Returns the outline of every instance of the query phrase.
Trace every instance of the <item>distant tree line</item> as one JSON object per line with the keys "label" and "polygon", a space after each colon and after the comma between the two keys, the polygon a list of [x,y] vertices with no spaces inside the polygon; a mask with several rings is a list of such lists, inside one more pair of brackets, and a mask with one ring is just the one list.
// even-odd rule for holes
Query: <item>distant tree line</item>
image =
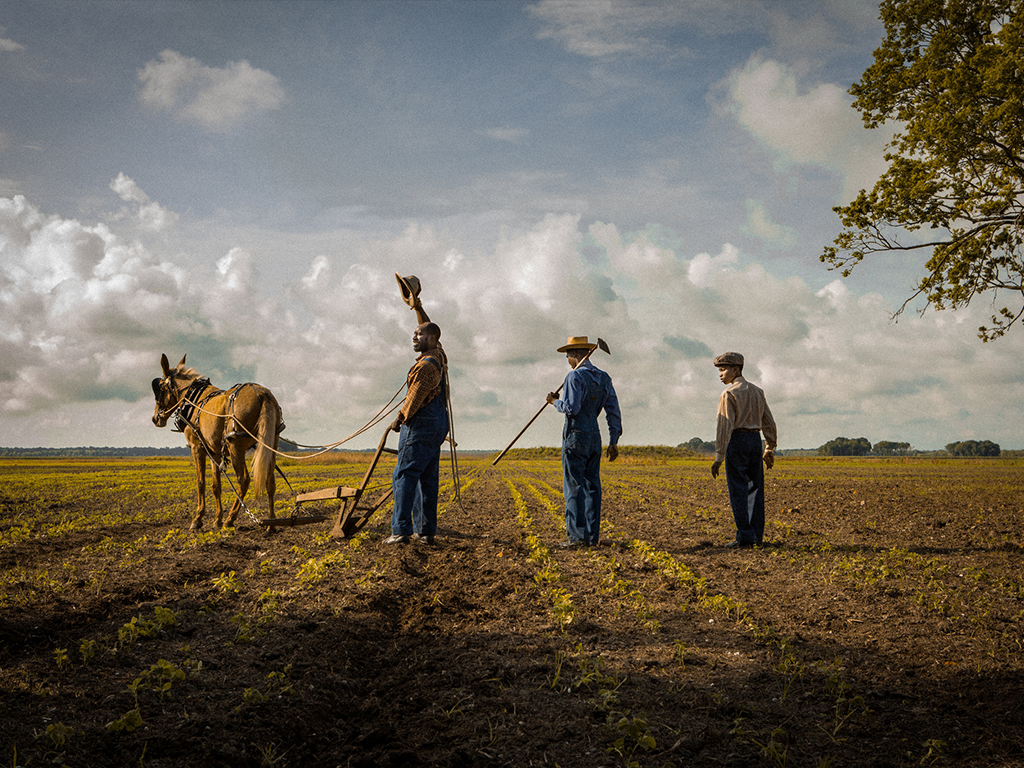
{"label": "distant tree line", "polygon": [[[713,455],[716,451],[716,445],[714,441],[709,442],[697,437],[693,437],[687,442],[678,444],[675,448],[685,450],[696,454],[709,455]],[[783,456],[782,450],[775,449],[775,456]]]}
{"label": "distant tree line", "polygon": [[149,447],[130,447],[126,448],[110,447],[91,447],[57,448],[0,448],[0,457],[19,458],[49,458],[72,457],[138,457],[161,456],[189,456],[191,451],[186,447],[161,448]]}
{"label": "distant tree line", "polygon": [[904,442],[880,441],[874,445],[872,451],[875,455],[888,456],[909,455],[912,451],[912,447],[910,443]]}
{"label": "distant tree line", "polygon": [[679,444],[677,448],[687,449],[699,454],[711,454],[715,453],[716,447],[715,443],[705,441],[698,437],[693,437],[687,442]]}
{"label": "distant tree line", "polygon": [[872,449],[872,444],[866,437],[852,438],[848,438],[840,436],[826,443],[818,448],[819,455],[830,456],[860,456],[869,454]]}
{"label": "distant tree line", "polygon": [[988,440],[981,441],[971,440],[950,443],[945,446],[947,452],[954,456],[1001,456],[1001,451],[1000,446]]}
{"label": "distant tree line", "polygon": [[[824,456],[906,456],[920,454],[908,442],[881,441],[873,445],[866,437],[848,438],[840,436],[826,443],[818,448],[818,454]],[[952,456],[980,456],[999,457],[1002,453],[999,445],[987,440],[983,441],[970,440],[950,443],[945,446],[946,452]]]}

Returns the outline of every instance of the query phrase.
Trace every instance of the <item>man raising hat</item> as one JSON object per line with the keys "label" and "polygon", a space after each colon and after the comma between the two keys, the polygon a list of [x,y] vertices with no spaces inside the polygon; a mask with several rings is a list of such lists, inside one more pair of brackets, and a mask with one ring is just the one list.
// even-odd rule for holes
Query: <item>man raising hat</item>
{"label": "man raising hat", "polygon": [[564,382],[562,399],[555,393],[548,393],[546,400],[565,416],[562,447],[563,487],[566,510],[567,541],[562,546],[593,545],[598,544],[601,516],[601,488],[600,481],[601,437],[597,417],[604,409],[609,432],[608,460],[613,461],[618,457],[617,442],[622,433],[619,406],[610,376],[593,365],[587,355],[598,346],[584,337],[570,337],[557,351],[565,354],[571,369]]}
{"label": "man raising hat", "polygon": [[441,330],[435,323],[427,321],[416,327],[412,339],[414,352],[421,353],[407,375],[407,394],[399,414],[391,428],[400,434],[392,483],[394,500],[392,519],[392,535],[385,540],[385,544],[405,544],[412,540],[433,545],[437,527],[440,451],[449,430],[449,424],[444,374],[448,361],[439,341]]}
{"label": "man raising hat", "polygon": [[[716,480],[724,460],[729,495],[737,530],[736,539],[725,546],[732,548],[758,546],[762,545],[765,520],[764,480],[764,465],[771,469],[774,463],[774,449],[777,444],[777,428],[763,391],[743,378],[742,374],[744,359],[740,353],[728,352],[713,359],[721,381],[726,387],[719,400],[717,415],[716,455],[710,471]],[[762,455],[761,430],[767,444]]]}

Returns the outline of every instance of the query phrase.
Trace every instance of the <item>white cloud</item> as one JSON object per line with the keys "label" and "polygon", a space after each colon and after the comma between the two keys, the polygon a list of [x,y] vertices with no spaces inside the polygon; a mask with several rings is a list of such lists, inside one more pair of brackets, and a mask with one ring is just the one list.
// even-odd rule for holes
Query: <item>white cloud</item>
{"label": "white cloud", "polygon": [[870,188],[885,170],[884,148],[893,133],[884,129],[866,130],[857,111],[851,108],[852,99],[843,88],[831,83],[818,83],[810,87],[802,87],[792,69],[783,63],[755,56],[729,75],[726,108],[735,118],[783,168],[791,164],[814,165],[825,168],[842,176],[844,180],[843,199],[853,199],[860,188]]}
{"label": "white cloud", "polygon": [[160,231],[174,225],[178,219],[177,214],[150,200],[147,194],[130,178],[122,172],[110,183],[110,187],[123,201],[136,204],[137,208],[136,213],[137,219],[144,229],[155,231]]}
{"label": "white cloud", "polygon": [[144,204],[149,202],[149,197],[136,184],[132,179],[128,177],[122,172],[110,183],[110,187],[123,201]]}
{"label": "white cloud", "polygon": [[[648,57],[663,55],[679,55],[684,52],[676,46],[667,45],[666,38],[670,31],[682,25],[708,29],[721,25],[721,14],[715,13],[721,0],[688,0],[684,2],[664,2],[656,0],[541,0],[527,7],[528,12],[542,22],[537,39],[553,39],[563,44],[568,51],[589,58],[604,58],[621,56]],[[730,31],[745,28],[761,16],[759,3],[733,3],[727,24]]]}
{"label": "white cloud", "polygon": [[6,31],[4,27],[0,26],[0,52],[15,52],[24,50],[26,47],[11,39],[3,37]]}
{"label": "white cloud", "polygon": [[284,101],[285,93],[278,78],[268,72],[252,67],[247,61],[229,62],[225,68],[208,67],[195,58],[187,57],[173,50],[164,50],[157,60],[148,62],[137,74],[142,87],[139,93],[140,100],[152,108],[169,112],[178,120],[194,123],[212,131],[227,131],[251,115],[279,108]]}
{"label": "white cloud", "polygon": [[696,255],[690,263],[687,275],[690,282],[699,287],[709,287],[713,277],[725,269],[738,262],[738,252],[735,247],[728,243],[723,246],[721,253],[714,257],[704,253]]}
{"label": "white cloud", "polygon": [[[488,245],[467,246],[470,234],[412,223],[400,233],[347,241],[345,248],[328,248],[295,271],[284,290],[261,282],[259,261],[248,248],[233,247],[204,268],[178,266],[175,257],[157,255],[106,226],[47,216],[20,197],[0,201],[0,432],[38,445],[21,413],[53,425],[59,411],[73,430],[80,414],[107,413],[105,402],[121,399],[140,420],[136,431],[113,422],[110,428],[142,445],[174,440],[152,429],[145,406],[161,351],[176,360],[183,354],[222,387],[250,379],[269,386],[283,404],[291,438],[310,444],[337,441],[363,424],[400,388],[413,357],[411,334],[416,318],[401,300],[394,272],[421,278],[426,311],[443,327],[442,340],[451,357],[453,394],[460,444],[467,448],[499,448],[508,441],[565,375],[565,359],[554,350],[571,334],[605,338],[613,352],[598,362],[613,375],[624,410],[625,443],[678,443],[695,436],[711,438],[720,386],[711,363],[713,355],[730,348],[747,354],[750,378],[764,385],[779,421],[783,447],[813,447],[841,434],[903,440],[928,448],[973,435],[1014,448],[1019,440],[994,403],[1014,403],[1024,397],[1022,334],[983,347],[973,336],[983,312],[933,313],[889,323],[889,308],[879,296],[859,296],[839,280],[816,292],[799,278],[779,279],[726,243],[716,254],[686,254],[660,244],[655,236],[623,233],[613,222],[584,225],[578,215],[549,215],[522,229],[507,229]],[[558,444],[562,419],[553,413],[534,424],[522,444]],[[120,176],[114,188],[129,201],[140,202],[143,192]],[[106,444],[94,431],[70,444]],[[379,439],[379,432],[354,445],[364,447]]]}
{"label": "white cloud", "polygon": [[743,231],[760,239],[771,246],[781,248],[788,248],[794,246],[797,239],[795,231],[790,228],[773,222],[765,204],[761,200],[747,199],[745,203],[748,218]]}
{"label": "white cloud", "polygon": [[589,57],[601,57],[629,53],[639,53],[656,47],[654,41],[641,33],[655,25],[651,16],[657,17],[661,15],[656,8],[614,2],[610,0],[543,0],[536,4],[528,7],[529,12],[542,21],[543,25],[537,37],[541,39],[555,39],[561,41],[570,52]]}
{"label": "white cloud", "polygon": [[173,332],[168,321],[187,295],[185,273],[170,263],[162,263],[138,245],[121,239],[103,224],[91,225],[44,215],[21,197],[0,199],[0,252],[5,256],[0,267],[0,325],[6,354],[0,356],[0,412],[24,412],[72,402],[114,398],[135,399],[139,392],[138,383],[110,374],[110,365],[123,365],[115,350],[126,355],[143,350],[155,339]]}

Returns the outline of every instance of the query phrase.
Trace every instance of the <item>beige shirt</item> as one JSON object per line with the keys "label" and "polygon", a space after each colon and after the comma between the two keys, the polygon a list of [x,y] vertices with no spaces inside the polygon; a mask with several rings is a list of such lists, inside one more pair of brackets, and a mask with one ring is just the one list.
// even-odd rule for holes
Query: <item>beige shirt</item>
{"label": "beige shirt", "polygon": [[719,400],[717,419],[716,450],[715,461],[724,461],[727,448],[734,429],[756,429],[762,431],[768,448],[774,450],[777,444],[777,430],[775,422],[762,390],[739,376],[725,388]]}

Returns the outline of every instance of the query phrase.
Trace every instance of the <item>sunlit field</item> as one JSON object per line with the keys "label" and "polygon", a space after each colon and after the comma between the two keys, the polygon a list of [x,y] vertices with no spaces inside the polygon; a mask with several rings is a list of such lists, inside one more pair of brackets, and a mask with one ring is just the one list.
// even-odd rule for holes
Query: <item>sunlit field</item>
{"label": "sunlit field", "polygon": [[[391,508],[386,507],[352,540],[328,536],[338,501],[304,508],[329,520],[265,533],[266,501],[253,499],[233,529],[188,530],[196,502],[193,470],[189,459],[0,460],[0,699],[5,725],[0,738],[0,766],[377,766],[381,765],[738,766],[1024,765],[1022,525],[1024,521],[1024,460],[781,459],[768,475],[766,547],[736,552],[721,547],[734,536],[724,480],[711,480],[709,459],[679,459],[627,448],[620,462],[603,464],[605,506],[600,547],[565,549],[560,461],[521,451],[492,468],[489,457],[462,457],[458,494],[444,455],[438,544],[384,545]],[[340,454],[308,462],[285,459],[278,482],[277,516],[292,515],[295,494],[337,485],[358,486],[370,456]],[[382,461],[370,485],[386,490],[393,461]],[[235,498],[225,480],[225,504]]]}

